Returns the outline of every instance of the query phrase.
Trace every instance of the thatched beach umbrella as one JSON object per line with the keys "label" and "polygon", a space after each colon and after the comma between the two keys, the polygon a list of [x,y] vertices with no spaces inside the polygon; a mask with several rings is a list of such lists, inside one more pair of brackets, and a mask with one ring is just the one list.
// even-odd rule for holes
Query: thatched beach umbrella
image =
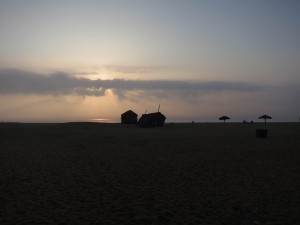
{"label": "thatched beach umbrella", "polygon": [[265,121],[265,126],[266,124],[266,120],[268,119],[272,119],[272,117],[267,115],[263,115],[258,118],[260,119],[264,119]]}
{"label": "thatched beach umbrella", "polygon": [[226,116],[223,116],[219,118],[219,120],[223,120],[224,122],[225,125],[225,120],[231,119],[230,118]]}

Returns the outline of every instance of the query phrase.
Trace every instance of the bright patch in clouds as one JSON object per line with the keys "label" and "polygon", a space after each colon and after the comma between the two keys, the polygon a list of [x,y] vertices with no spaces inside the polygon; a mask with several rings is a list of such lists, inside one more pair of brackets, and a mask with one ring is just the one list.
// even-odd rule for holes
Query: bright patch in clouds
{"label": "bright patch in clouds", "polygon": [[[155,111],[158,104],[162,104],[162,109],[167,116],[169,120],[179,120],[200,119],[213,120],[220,114],[228,114],[238,118],[249,117],[253,119],[256,115],[266,112],[275,111],[292,116],[297,107],[296,98],[300,96],[300,92],[297,86],[280,87],[239,82],[233,82],[217,81],[209,82],[174,80],[130,80],[116,79],[110,80],[79,78],[75,75],[65,73],[41,74],[18,70],[0,70],[0,97],[3,106],[1,110],[3,120],[41,121],[46,120],[51,121],[94,120],[98,118],[104,118],[108,121],[118,121],[120,114],[130,108],[141,114],[146,110]],[[8,105],[3,102],[9,101]],[[289,102],[284,101],[289,98]]]}
{"label": "bright patch in clouds", "polygon": [[87,120],[102,118],[118,121],[121,113],[131,108],[139,114],[146,112],[156,111],[159,103],[168,120],[205,120],[214,121],[224,114],[238,121],[243,119],[252,120],[263,114],[270,114],[274,121],[298,121],[300,114],[299,98],[300,70],[299,60],[300,56],[300,1],[293,0],[281,1],[271,0],[257,1],[221,0],[198,1],[191,0],[181,1],[157,0],[145,1],[117,0],[75,1],[58,0],[44,1],[29,1],[10,0],[0,2],[0,121],[54,121]]}

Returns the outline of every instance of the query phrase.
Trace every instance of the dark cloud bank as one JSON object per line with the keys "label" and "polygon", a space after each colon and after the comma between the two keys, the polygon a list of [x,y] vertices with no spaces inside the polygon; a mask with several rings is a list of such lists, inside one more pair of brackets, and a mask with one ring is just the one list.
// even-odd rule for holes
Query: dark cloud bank
{"label": "dark cloud bank", "polygon": [[121,79],[105,80],[92,80],[84,78],[76,78],[70,74],[58,72],[46,75],[18,70],[0,70],[0,94],[20,94],[61,95],[74,94],[82,96],[104,96],[107,90],[111,88],[118,96],[127,91],[138,90],[147,92],[160,91],[179,93],[185,93],[189,91],[197,95],[197,93],[210,92],[230,91],[239,92],[254,92],[266,90],[266,87],[249,83],[237,82],[223,82],[225,81],[210,82],[162,80],[125,80]]}

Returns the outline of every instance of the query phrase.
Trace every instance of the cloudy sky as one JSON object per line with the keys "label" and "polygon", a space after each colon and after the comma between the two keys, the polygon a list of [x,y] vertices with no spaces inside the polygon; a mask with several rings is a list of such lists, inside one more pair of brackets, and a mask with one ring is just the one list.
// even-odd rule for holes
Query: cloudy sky
{"label": "cloudy sky", "polygon": [[86,121],[97,120],[119,121],[120,114],[129,109],[140,115],[146,111],[151,112],[157,110],[159,104],[168,121],[216,121],[222,114],[231,117],[233,121],[250,120],[256,121],[261,114],[270,114],[274,121],[298,121],[300,114],[300,1],[296,0],[153,0],[88,0],[44,0],[0,0],[0,121],[39,122]]}

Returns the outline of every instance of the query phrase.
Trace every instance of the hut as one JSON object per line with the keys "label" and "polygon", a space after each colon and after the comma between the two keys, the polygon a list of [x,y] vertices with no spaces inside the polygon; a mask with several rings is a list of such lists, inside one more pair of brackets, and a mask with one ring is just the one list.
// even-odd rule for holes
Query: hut
{"label": "hut", "polygon": [[129,110],[127,111],[122,114],[121,115],[121,123],[124,124],[136,124],[137,122],[137,117],[138,115],[134,112],[131,110]]}
{"label": "hut", "polygon": [[166,118],[163,114],[159,112],[154,112],[156,113],[143,114],[141,118],[139,119],[138,124],[141,127],[162,127],[164,124]]}

